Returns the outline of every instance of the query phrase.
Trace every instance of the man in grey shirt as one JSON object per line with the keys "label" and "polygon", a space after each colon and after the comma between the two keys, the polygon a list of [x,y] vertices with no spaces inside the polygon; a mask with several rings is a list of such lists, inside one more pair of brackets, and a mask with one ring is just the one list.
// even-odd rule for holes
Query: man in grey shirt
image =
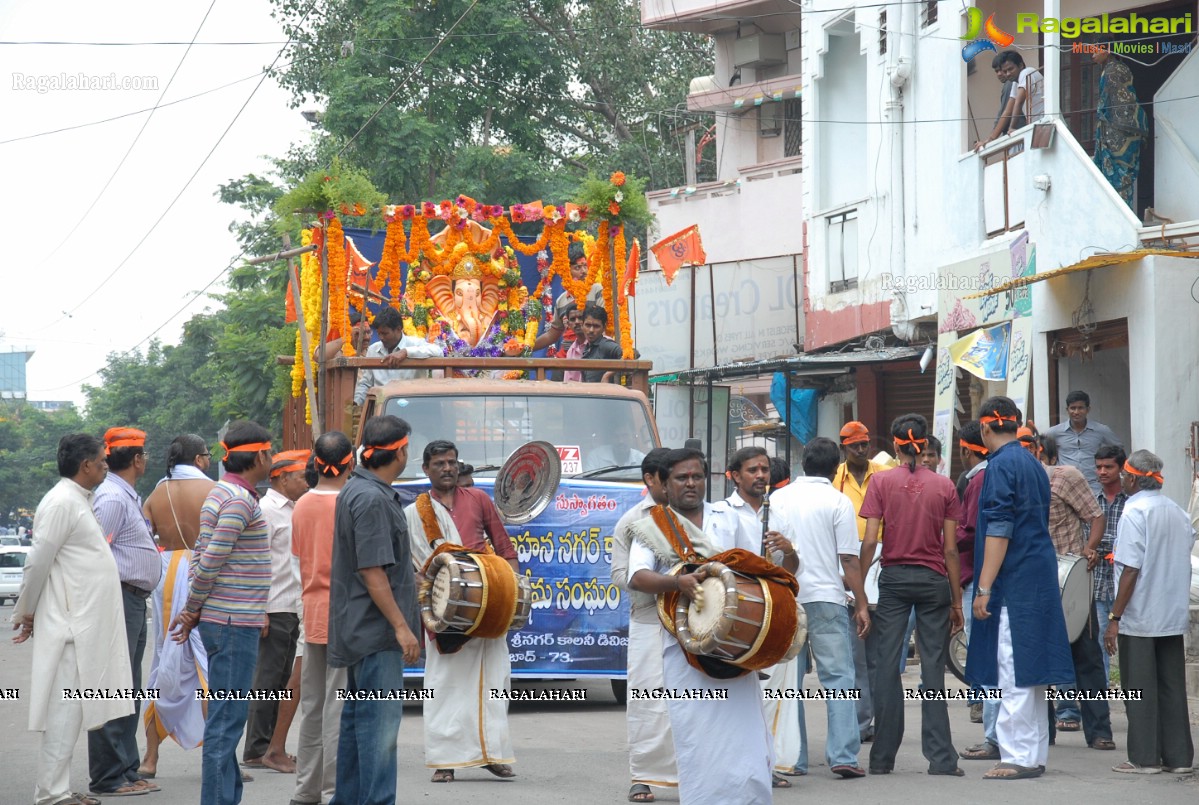
{"label": "man in grey shirt", "polygon": [[391,485],[407,465],[409,425],[397,416],[378,416],[364,424],[361,460],[339,494],[335,508],[328,641],[328,665],[347,668],[348,689],[341,719],[334,804],[396,801],[398,734],[402,712],[405,665],[416,665],[421,650],[413,629],[419,625],[415,583],[406,521],[399,495]]}
{"label": "man in grey shirt", "polygon": [[1095,453],[1103,446],[1122,446],[1120,440],[1108,426],[1088,418],[1090,399],[1086,391],[1074,390],[1065,397],[1069,419],[1048,429],[1045,433],[1055,439],[1058,447],[1060,463],[1078,468],[1084,475],[1094,495],[1099,495],[1101,488],[1095,469]]}

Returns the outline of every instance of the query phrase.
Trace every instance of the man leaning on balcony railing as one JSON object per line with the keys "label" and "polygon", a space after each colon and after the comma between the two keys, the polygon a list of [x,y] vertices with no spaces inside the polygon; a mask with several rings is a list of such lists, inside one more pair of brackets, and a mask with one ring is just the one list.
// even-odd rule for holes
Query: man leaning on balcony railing
{"label": "man leaning on balcony railing", "polygon": [[1009,80],[1014,76],[1016,85],[992,131],[987,138],[976,143],[974,150],[979,151],[992,141],[1018,127],[1017,118],[1021,116],[1026,123],[1040,119],[1044,113],[1044,80],[1042,75],[1037,69],[1026,66],[1021,55],[1017,51],[1007,50],[998,55],[994,61],[993,66],[1001,80]]}

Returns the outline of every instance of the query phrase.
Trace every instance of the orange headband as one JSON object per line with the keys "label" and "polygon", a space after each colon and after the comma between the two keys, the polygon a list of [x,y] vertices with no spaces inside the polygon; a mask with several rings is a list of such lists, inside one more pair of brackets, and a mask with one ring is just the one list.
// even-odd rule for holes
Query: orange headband
{"label": "orange headband", "polygon": [[226,453],[245,452],[254,452],[269,451],[273,449],[271,442],[266,442],[250,443],[231,447],[222,442],[219,444]]}
{"label": "orange headband", "polygon": [[1139,470],[1132,466],[1130,462],[1126,460],[1122,470],[1136,476],[1151,478],[1160,484],[1164,483],[1163,477],[1160,472],[1146,472]]}
{"label": "orange headband", "polygon": [[979,417],[980,424],[1001,423],[1005,421],[1017,421],[1017,416],[1013,415],[1007,416],[1001,416],[998,412],[993,410],[992,415]]}
{"label": "orange headband", "polygon": [[390,444],[384,445],[376,445],[367,447],[363,453],[363,459],[370,458],[376,450],[382,451],[391,450],[398,450],[408,444],[408,437],[406,436],[401,439]]}
{"label": "orange headband", "polygon": [[343,459],[335,464],[331,464],[324,461],[318,456],[314,460],[317,467],[319,468],[331,469],[333,476],[336,477],[341,473],[339,467],[344,467],[348,465],[351,459],[352,453],[346,455]]}
{"label": "orange headband", "polygon": [[789,484],[791,479],[786,478],[773,485],[772,489],[776,491],[779,489]]}
{"label": "orange headband", "polygon": [[896,444],[903,445],[913,445],[917,454],[921,453],[921,444],[927,444],[927,438],[922,438],[918,439],[913,437],[912,429],[908,429],[908,438],[904,439],[900,437],[893,437]]}
{"label": "orange headband", "polygon": [[961,438],[959,441],[960,446],[984,456],[988,454],[989,450],[984,446],[971,443]]}

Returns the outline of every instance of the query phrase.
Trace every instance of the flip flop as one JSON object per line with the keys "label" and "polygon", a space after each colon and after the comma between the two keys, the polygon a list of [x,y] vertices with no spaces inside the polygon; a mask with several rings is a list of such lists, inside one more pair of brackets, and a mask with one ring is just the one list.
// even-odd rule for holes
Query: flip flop
{"label": "flip flop", "polygon": [[1147,775],[1152,774],[1158,774],[1162,771],[1160,767],[1152,766],[1141,766],[1128,761],[1126,761],[1112,767],[1112,771],[1120,773],[1137,774]]}
{"label": "flip flop", "polygon": [[105,792],[93,791],[88,793],[94,797],[99,797],[103,799],[112,798],[145,795],[149,793],[149,790],[136,786],[130,783],[127,783],[110,792]]}
{"label": "flip flop", "polygon": [[100,800],[94,797],[86,795],[82,793],[75,792],[70,794],[70,798],[59,801],[56,805],[101,805]]}
{"label": "flip flop", "polygon": [[796,777],[807,776],[808,772],[805,770],[801,770],[793,768],[789,770],[780,771],[780,773],[785,776],[792,777]]}
{"label": "flip flop", "polygon": [[1055,723],[1056,729],[1063,732],[1076,732],[1081,730],[1081,724],[1077,721],[1070,721],[1060,720]]}
{"label": "flip flop", "polygon": [[[1011,763],[1004,763],[1002,762],[993,767],[993,769],[983,775],[983,780],[1007,780],[1026,779],[1040,777],[1044,772],[1044,767],[1039,766],[1025,767]],[[991,773],[998,770],[1014,770],[1015,774],[1005,775],[996,775]]]}
{"label": "flip flop", "polygon": [[791,788],[792,786],[791,782],[778,774],[772,774],[772,787],[781,789],[786,788]]}
{"label": "flip flop", "polygon": [[1108,738],[1097,738],[1089,744],[1090,748],[1097,750],[1114,750],[1116,747],[1114,741]]}
{"label": "flip flop", "polygon": [[514,778],[516,776],[511,767],[506,764],[488,764],[481,767],[498,777],[504,779]]}
{"label": "flip flop", "polygon": [[960,768],[956,768],[948,770],[934,770],[930,768],[927,772],[928,775],[937,776],[948,776],[961,777],[965,775],[965,771]]}
{"label": "flip flop", "polygon": [[143,771],[140,767],[136,773],[143,779],[155,779],[156,775],[156,772],[149,772]]}
{"label": "flip flop", "polygon": [[255,779],[251,775],[245,772],[241,772],[241,778],[243,783],[247,782],[251,782]]}
{"label": "flip flop", "polygon": [[644,784],[633,784],[630,789],[628,796],[628,801],[633,802],[643,802],[647,803],[654,802],[655,798],[649,786]]}
{"label": "flip flop", "polygon": [[132,782],[132,785],[143,790],[145,790],[151,793],[161,791],[161,788],[155,784],[143,779]]}
{"label": "flip flop", "polygon": [[1000,753],[998,747],[987,741],[974,746],[969,747],[959,752],[959,756],[964,759],[977,760],[1000,760]]}
{"label": "flip flop", "polygon": [[451,769],[436,769],[431,779],[431,782],[436,783],[445,783],[454,782],[454,771]]}

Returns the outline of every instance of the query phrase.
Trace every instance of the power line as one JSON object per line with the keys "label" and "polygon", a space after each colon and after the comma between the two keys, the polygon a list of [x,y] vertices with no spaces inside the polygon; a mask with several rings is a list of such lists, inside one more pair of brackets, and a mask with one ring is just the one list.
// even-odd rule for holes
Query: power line
{"label": "power line", "polygon": [[[125,265],[148,239],[158,226],[165,218],[213,155],[247,107],[286,50],[286,45],[279,50],[271,64],[261,75],[260,79],[224,130],[192,174],[171,201],[129,253],[125,257],[104,279],[75,306],[64,312],[68,317],[94,297]],[[313,0],[298,24],[302,24],[315,7],[318,0]]]}
{"label": "power line", "polygon": [[[133,151],[147,127],[155,112],[159,107],[191,50],[190,45],[183,53],[162,92],[144,120],[141,126],[124,154],[96,196],[75,224],[63,238],[40,262],[35,271],[45,265],[71,238],[88,217],[104,195]],[[193,43],[198,36],[215,5],[216,0],[212,0],[192,38]],[[49,329],[70,316],[65,311],[63,316],[41,330]]]}

